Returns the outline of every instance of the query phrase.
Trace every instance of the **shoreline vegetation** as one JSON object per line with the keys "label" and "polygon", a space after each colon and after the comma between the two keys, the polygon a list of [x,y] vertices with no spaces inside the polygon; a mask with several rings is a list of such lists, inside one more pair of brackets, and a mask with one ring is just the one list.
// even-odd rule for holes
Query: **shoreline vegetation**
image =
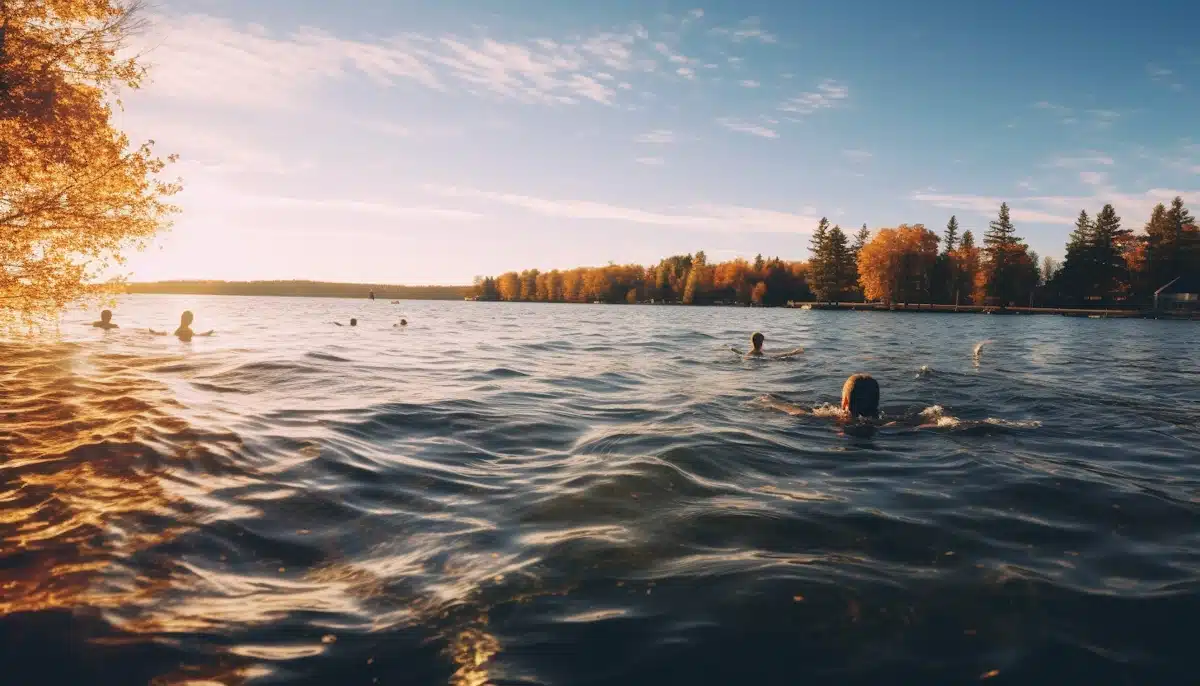
{"label": "shoreline vegetation", "polygon": [[1007,203],[1002,203],[978,244],[971,230],[960,232],[957,218],[952,215],[941,236],[919,224],[869,230],[865,224],[851,239],[841,228],[821,218],[812,236],[809,261],[786,261],[777,257],[711,263],[703,251],[667,257],[649,266],[632,264],[545,271],[533,269],[476,279],[472,296],[476,300],[711,305],[808,306],[824,303],[837,308],[925,311],[1038,312],[1097,314],[1124,312],[1190,318],[1199,312],[1200,230],[1180,196],[1168,204],[1158,203],[1141,233],[1124,228],[1112,205],[1107,203],[1093,218],[1081,210],[1066,248],[1064,261],[1042,259],[1017,235]]}

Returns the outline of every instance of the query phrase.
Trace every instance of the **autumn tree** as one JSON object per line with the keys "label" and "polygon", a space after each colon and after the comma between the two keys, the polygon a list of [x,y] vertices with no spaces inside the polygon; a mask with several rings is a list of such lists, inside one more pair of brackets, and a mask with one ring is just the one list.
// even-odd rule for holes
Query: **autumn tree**
{"label": "autumn tree", "polygon": [[862,250],[859,257],[859,272],[865,296],[869,300],[880,300],[885,303],[906,302],[927,298],[930,286],[929,276],[936,261],[939,238],[921,224],[876,230],[874,237]]}
{"label": "autumn tree", "polygon": [[753,304],[762,305],[767,294],[768,289],[765,283],[760,281],[754,287],[752,293],[751,300]]}
{"label": "autumn tree", "polygon": [[132,34],[139,29],[136,5],[116,0],[0,0],[0,236],[0,315],[30,318],[51,313],[74,301],[104,292],[111,284],[96,283],[112,265],[123,264],[126,251],[143,247],[177,209],[166,201],[180,186],[158,179],[168,161],[154,156],[150,142],[136,147],[112,125],[112,101],[121,87],[138,88],[145,73],[137,58],[119,57]]}

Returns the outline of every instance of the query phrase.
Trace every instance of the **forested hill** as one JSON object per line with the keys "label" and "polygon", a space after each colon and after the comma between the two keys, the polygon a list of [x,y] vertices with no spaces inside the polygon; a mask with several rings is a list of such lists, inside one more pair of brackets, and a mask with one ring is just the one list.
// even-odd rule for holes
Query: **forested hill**
{"label": "forested hill", "polygon": [[376,284],[337,283],[310,281],[213,281],[189,280],[136,283],[126,284],[124,292],[138,294],[236,295],[252,296],[334,297],[341,298],[365,298],[373,291],[377,299],[442,300],[460,300],[472,289],[467,286],[415,286]]}

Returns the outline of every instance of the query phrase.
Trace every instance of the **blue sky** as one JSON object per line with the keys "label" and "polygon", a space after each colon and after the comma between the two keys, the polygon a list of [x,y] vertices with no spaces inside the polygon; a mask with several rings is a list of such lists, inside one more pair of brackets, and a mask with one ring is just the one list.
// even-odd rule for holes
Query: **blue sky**
{"label": "blue sky", "polygon": [[178,152],[185,186],[176,227],[127,265],[134,278],[295,278],[402,283],[468,283],[473,276],[518,269],[655,261],[665,255],[704,249],[715,260],[760,253],[804,260],[810,232],[822,215],[850,230],[921,223],[940,232],[951,214],[978,234],[1003,200],[1009,201],[1020,234],[1042,255],[1060,256],[1076,213],[1112,202],[1130,227],[1141,228],[1153,204],[1179,194],[1200,205],[1200,50],[1187,32],[1200,18],[1196,3],[870,2],[552,2],[535,0],[329,3],[312,0],[166,0],[155,7],[151,27],[135,44],[152,67],[150,84],[127,97],[117,122],[138,139],[153,138],[163,152]]}

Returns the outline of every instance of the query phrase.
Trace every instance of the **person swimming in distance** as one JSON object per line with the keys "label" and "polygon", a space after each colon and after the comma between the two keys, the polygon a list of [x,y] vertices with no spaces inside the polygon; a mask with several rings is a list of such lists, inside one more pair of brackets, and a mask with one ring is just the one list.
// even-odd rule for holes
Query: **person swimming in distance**
{"label": "person swimming in distance", "polygon": [[751,337],[752,349],[748,352],[744,353],[739,349],[735,347],[730,347],[731,351],[746,358],[753,357],[767,357],[771,359],[786,359],[804,353],[803,348],[797,348],[791,351],[784,353],[771,355],[767,355],[763,350],[763,346],[765,342],[765,336],[759,332],[754,332]]}
{"label": "person swimming in distance", "polygon": [[407,320],[402,318],[399,323],[394,325],[394,327],[406,327],[408,324]]}
{"label": "person swimming in distance", "polygon": [[100,321],[93,322],[92,326],[96,328],[107,330],[119,328],[118,324],[112,323],[112,311],[106,309],[101,312]]}
{"label": "person swimming in distance", "polygon": [[[194,314],[190,311],[184,311],[181,316],[180,326],[171,334],[177,337],[182,341],[189,341],[196,336],[210,336],[214,334],[213,329],[203,333],[196,333],[191,329],[191,325],[194,320]],[[167,332],[161,332],[150,329],[150,334],[166,336]]]}
{"label": "person swimming in distance", "polygon": [[[353,327],[357,326],[357,318],[350,318],[348,326]],[[334,321],[336,322],[332,323],[340,327],[345,325],[339,322]]]}

